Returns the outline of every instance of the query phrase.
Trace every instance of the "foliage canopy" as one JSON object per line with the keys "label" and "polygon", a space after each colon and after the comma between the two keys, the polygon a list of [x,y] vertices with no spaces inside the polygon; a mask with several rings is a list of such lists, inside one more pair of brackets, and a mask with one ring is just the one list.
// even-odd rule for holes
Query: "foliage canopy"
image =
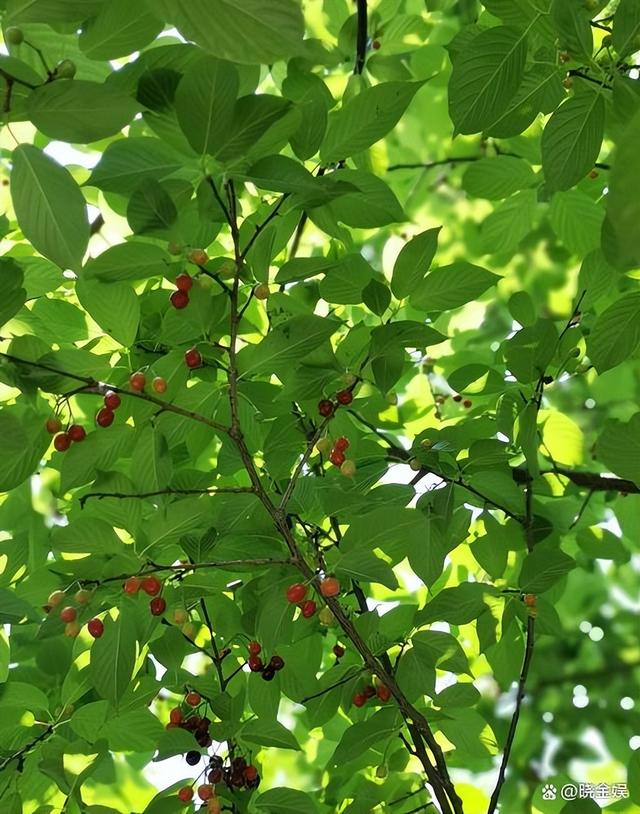
{"label": "foliage canopy", "polygon": [[3,191],[0,377],[0,810],[13,814],[178,814],[189,809],[192,783],[202,810],[257,814],[439,811],[448,814],[598,811],[597,804],[542,801],[544,780],[628,782],[629,798],[603,800],[611,811],[629,814],[640,807],[637,689],[637,542],[640,532],[640,196],[640,0],[137,0],[0,0],[6,49],[0,56]]}

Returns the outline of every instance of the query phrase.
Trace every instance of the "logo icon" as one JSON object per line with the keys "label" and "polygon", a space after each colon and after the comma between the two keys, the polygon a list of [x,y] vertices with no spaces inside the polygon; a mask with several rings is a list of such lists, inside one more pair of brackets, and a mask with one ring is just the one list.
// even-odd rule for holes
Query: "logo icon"
{"label": "logo icon", "polygon": [[556,800],[557,794],[557,790],[555,786],[551,784],[544,784],[542,791],[542,800]]}
{"label": "logo icon", "polygon": [[578,789],[576,785],[572,783],[562,785],[561,792],[561,796],[563,800],[573,800],[577,799],[578,795]]}

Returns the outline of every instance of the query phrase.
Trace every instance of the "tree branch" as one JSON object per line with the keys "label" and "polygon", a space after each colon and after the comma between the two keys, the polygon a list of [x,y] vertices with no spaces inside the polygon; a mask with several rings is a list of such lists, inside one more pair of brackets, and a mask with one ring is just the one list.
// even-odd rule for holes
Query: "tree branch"
{"label": "tree branch", "polygon": [[518,684],[515,710],[511,720],[505,744],[497,782],[489,803],[487,814],[495,814],[501,789],[505,781],[505,777],[511,751],[515,737],[522,703],[525,695],[525,689],[533,653],[535,637],[535,620],[533,616],[529,616],[527,622],[525,649],[524,657]]}
{"label": "tree branch", "polygon": [[7,768],[11,763],[17,760],[20,766],[25,756],[35,748],[38,744],[47,739],[54,734],[56,726],[53,724],[49,724],[43,732],[31,741],[11,755],[4,759],[0,764],[0,772]]}
{"label": "tree branch", "polygon": [[354,68],[354,74],[358,75],[362,74],[366,59],[366,54],[368,35],[368,17],[367,0],[357,0],[357,30],[356,53]]}
{"label": "tree branch", "polygon": [[111,390],[125,396],[145,401],[160,407],[162,412],[170,412],[202,423],[221,433],[229,433],[229,428],[207,417],[145,393],[132,391],[119,386],[101,382],[89,377],[82,376],[61,370],[45,363],[25,360],[0,351],[0,357],[3,357],[16,364],[23,365],[46,371],[75,381],[82,382],[85,386],[73,392],[95,393],[101,395]]}
{"label": "tree branch", "polygon": [[95,498],[100,500],[105,498],[124,499],[144,499],[150,497],[162,495],[210,495],[219,493],[233,494],[254,493],[254,487],[211,487],[202,489],[178,489],[170,488],[142,493],[97,492],[92,492],[84,495],[79,499],[80,507],[84,508],[85,503],[91,498]]}
{"label": "tree branch", "polygon": [[253,233],[247,244],[240,254],[241,259],[244,260],[248,253],[260,234],[267,226],[278,214],[282,206],[291,194],[289,193],[285,193],[281,197],[270,213],[261,223],[257,224]]}

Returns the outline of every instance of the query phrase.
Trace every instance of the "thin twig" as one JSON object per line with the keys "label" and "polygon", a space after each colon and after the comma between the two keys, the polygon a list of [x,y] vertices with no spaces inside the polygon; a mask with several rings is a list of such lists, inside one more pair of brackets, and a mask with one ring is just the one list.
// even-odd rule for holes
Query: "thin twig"
{"label": "thin twig", "polygon": [[290,193],[284,193],[281,197],[270,213],[261,223],[257,224],[252,236],[245,247],[240,253],[241,260],[244,260],[260,234],[266,227],[278,214],[281,208],[290,195]]}
{"label": "thin twig", "polygon": [[[224,560],[212,562],[192,563],[162,564],[152,563],[143,567],[133,575],[140,577],[165,571],[173,572],[179,576],[183,576],[192,571],[211,569],[232,569],[246,567],[279,566],[292,564],[291,560],[287,559],[253,558],[255,559]],[[127,573],[114,576],[101,578],[76,580],[81,586],[100,585],[115,582],[123,582],[133,574]]]}
{"label": "thin twig", "polygon": [[511,751],[515,737],[522,704],[525,694],[525,689],[533,654],[535,637],[535,617],[529,616],[527,620],[527,626],[524,658],[519,679],[516,700],[516,706],[510,723],[496,785],[491,797],[487,814],[493,814],[496,810],[500,793],[505,780],[506,773]]}
{"label": "thin twig", "polygon": [[165,495],[210,495],[218,493],[225,494],[231,494],[254,493],[253,487],[211,487],[200,489],[181,489],[169,488],[153,491],[141,493],[97,492],[93,492],[83,495],[80,499],[80,507],[84,508],[85,503],[91,498],[95,498],[100,500],[105,498],[124,499],[143,499],[156,496]]}
{"label": "thin twig", "polygon": [[338,681],[326,688],[318,692],[301,699],[300,704],[305,704],[310,701],[326,694],[332,690],[349,682],[355,677],[363,672],[364,667],[353,672],[351,672]]}

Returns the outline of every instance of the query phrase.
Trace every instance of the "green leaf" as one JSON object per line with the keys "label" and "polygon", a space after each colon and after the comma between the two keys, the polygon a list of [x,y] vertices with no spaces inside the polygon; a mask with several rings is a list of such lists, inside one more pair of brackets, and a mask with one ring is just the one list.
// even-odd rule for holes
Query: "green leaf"
{"label": "green leaf", "polygon": [[[225,131],[220,134],[224,137],[216,140],[217,148],[214,156],[223,163],[231,163],[239,160],[256,159],[262,154],[273,153],[282,147],[295,127],[295,122],[287,115],[292,113],[291,103],[281,97],[265,94],[240,97],[234,109],[232,121]],[[283,132],[281,127],[283,120],[286,128]],[[259,144],[263,150],[256,150]]]}
{"label": "green leaf", "polygon": [[578,256],[586,254],[600,246],[600,236],[604,215],[602,207],[588,195],[579,189],[571,189],[564,192],[556,192],[553,196],[549,210],[549,219],[554,231],[567,249]]}
{"label": "green leaf", "polygon": [[167,271],[170,259],[166,252],[157,245],[135,241],[131,241],[110,247],[96,258],[88,260],[84,267],[84,278],[97,278],[101,281],[109,283],[131,280],[139,280],[162,275]]}
{"label": "green leaf", "polygon": [[22,287],[24,278],[23,270],[16,262],[9,258],[0,258],[0,276],[2,280],[3,288],[3,296],[0,302],[0,328],[19,311],[24,304],[27,296],[27,291]]}
{"label": "green leaf", "polygon": [[243,369],[243,375],[271,369],[276,370],[283,365],[289,365],[293,362],[298,362],[314,350],[323,342],[328,340],[338,329],[341,325],[337,321],[312,315],[308,316],[297,316],[283,323],[269,333],[255,348],[249,349],[249,365]]}
{"label": "green leaf", "polygon": [[86,183],[107,192],[113,192],[128,196],[145,181],[156,180],[161,182],[182,168],[184,161],[167,145],[159,139],[146,137],[130,137],[113,142],[108,145]]}
{"label": "green leaf", "polygon": [[411,294],[422,281],[429,269],[437,251],[438,237],[442,227],[437,227],[423,232],[415,236],[403,246],[395,261],[391,283],[392,292],[396,298],[401,299]]}
{"label": "green leaf", "polygon": [[185,38],[194,41],[215,56],[235,62],[250,64],[270,64],[279,60],[295,56],[301,49],[304,32],[304,21],[299,4],[293,0],[270,0],[268,7],[262,0],[245,0],[240,4],[230,0],[148,0],[151,9],[156,10],[162,18],[176,25]]}
{"label": "green leaf", "polygon": [[628,774],[627,778],[628,782],[630,798],[635,804],[640,804],[640,749],[636,749],[632,754],[628,764]]}
{"label": "green leaf", "polygon": [[591,171],[598,157],[603,138],[605,105],[602,95],[599,91],[584,91],[566,100],[553,114],[544,128],[541,145],[543,170],[548,191],[566,190],[573,186]]}
{"label": "green leaf", "polygon": [[402,719],[398,710],[391,708],[386,708],[378,711],[365,721],[355,723],[345,731],[331,758],[331,765],[339,766],[346,762],[354,760],[361,755],[368,749],[383,740],[395,736],[401,725]]}
{"label": "green leaf", "polygon": [[566,96],[566,92],[561,83],[561,75],[555,65],[534,64],[531,70],[527,72],[516,94],[504,110],[500,110],[491,124],[485,127],[486,134],[499,138],[508,138],[524,132],[535,119],[540,112],[551,113]]}
{"label": "green leaf", "polygon": [[369,551],[355,548],[338,558],[335,564],[336,572],[360,581],[378,583],[383,585],[391,590],[395,590],[398,586],[398,582],[392,569],[389,564]]}
{"label": "green leaf", "polygon": [[608,260],[619,268],[626,269],[640,266],[640,240],[637,227],[640,211],[639,197],[637,193],[640,182],[640,159],[637,148],[640,137],[640,112],[638,112],[625,129],[619,141],[609,181],[609,189],[606,198],[606,209],[607,213],[603,228],[602,245]]}
{"label": "green leaf", "polygon": [[423,82],[384,82],[365,89],[344,103],[340,110],[330,115],[327,133],[320,150],[321,160],[325,163],[337,162],[358,152],[365,150],[384,137],[397,124]]}
{"label": "green leaf", "polygon": [[522,240],[532,229],[537,207],[536,191],[532,190],[524,190],[512,196],[497,207],[484,221],[481,228],[481,247],[484,252],[492,254],[500,252],[513,252]]}
{"label": "green leaf", "polygon": [[575,561],[559,549],[550,548],[548,545],[538,544],[526,557],[522,565],[518,585],[524,591],[534,593],[543,593],[563,577],[576,566]]}
{"label": "green leaf", "polygon": [[178,214],[176,206],[164,187],[154,179],[147,179],[135,190],[130,199],[127,211],[127,219],[131,228],[136,234],[159,235],[164,237],[169,231],[178,218]]}
{"label": "green leaf", "polygon": [[636,413],[627,423],[617,421],[609,423],[599,437],[597,443],[597,455],[612,471],[623,478],[627,478],[640,485],[640,413]]}
{"label": "green leaf", "polygon": [[271,789],[261,794],[254,803],[258,808],[267,810],[271,814],[317,814],[318,810],[315,803],[311,797],[304,792],[284,787],[280,787]]}
{"label": "green leaf", "polygon": [[596,320],[588,339],[587,348],[589,357],[600,374],[620,364],[632,355],[640,345],[640,292],[633,291],[622,296],[606,309]]}
{"label": "green leaf", "polygon": [[105,628],[103,636],[95,640],[91,649],[90,672],[95,689],[101,697],[109,701],[116,708],[128,688],[132,677],[137,654],[137,645],[135,629],[133,621],[121,613],[116,621],[107,616],[105,620]]}
{"label": "green leaf", "polygon": [[77,270],[81,265],[89,240],[89,226],[85,201],[77,185],[69,172],[34,146],[22,144],[13,151],[13,167],[11,175],[11,194],[18,223],[25,236],[42,255],[65,269]]}
{"label": "green leaf", "polygon": [[89,314],[101,328],[124,346],[129,346],[134,342],[136,337],[140,318],[140,305],[135,290],[129,285],[122,283],[103,283],[97,280],[89,279],[78,279],[76,283],[76,293],[80,302]]}
{"label": "green leaf", "polygon": [[155,491],[167,487],[173,469],[166,441],[163,435],[152,426],[147,424],[140,433],[132,454],[132,474],[134,482],[141,492]]}
{"label": "green leaf", "polygon": [[593,36],[590,24],[590,16],[582,0],[553,0],[551,8],[551,16],[559,36],[560,48],[568,52],[572,59],[590,61],[593,53]]}
{"label": "green leaf", "polygon": [[527,32],[501,26],[483,31],[477,35],[454,63],[449,86],[449,111],[456,133],[471,134],[479,132],[494,122],[517,92],[523,77],[527,52]]}
{"label": "green leaf", "polygon": [[163,22],[142,3],[129,0],[111,0],[103,5],[97,16],[90,19],[84,25],[78,40],[79,47],[91,60],[111,60],[131,54],[152,42],[163,29]]}
{"label": "green leaf", "polygon": [[112,751],[117,752],[132,751],[139,752],[152,751],[156,748],[158,740],[164,732],[163,726],[155,715],[147,708],[143,708],[130,711],[118,716],[110,718],[105,724],[100,732],[100,736],[106,738]]}
{"label": "green leaf", "polygon": [[481,267],[465,262],[457,262],[450,265],[441,267],[431,271],[420,285],[411,298],[412,303],[415,307],[422,308],[429,312],[452,310],[480,297],[487,289],[499,282],[500,277]]}
{"label": "green leaf", "polygon": [[0,413],[0,491],[7,491],[14,488],[25,481],[28,477],[34,473],[38,464],[49,445],[50,440],[43,427],[41,418],[31,411],[19,416],[14,409],[6,406]]}
{"label": "green leaf", "polygon": [[89,743],[94,743],[100,736],[100,730],[106,721],[109,710],[109,703],[104,700],[100,701],[94,701],[84,705],[75,711],[72,716],[69,725],[75,734],[87,741]]}
{"label": "green leaf", "polygon": [[612,44],[621,60],[640,48],[640,8],[635,0],[620,0],[613,19]]}
{"label": "green leaf", "polygon": [[283,725],[277,721],[251,720],[244,725],[238,734],[244,741],[261,746],[273,747],[287,749],[300,750],[301,748],[293,733]]}
{"label": "green leaf", "polygon": [[419,621],[425,624],[440,621],[445,621],[455,625],[463,624],[476,620],[487,608],[484,601],[485,593],[491,593],[492,589],[488,586],[477,583],[464,583],[457,586],[444,589],[428,602],[422,610],[418,612]]}
{"label": "green leaf", "polygon": [[16,595],[14,591],[4,588],[0,588],[0,624],[10,624],[14,625],[19,623],[25,618],[29,621],[38,621],[41,617],[40,613],[29,603]]}
{"label": "green leaf", "polygon": [[492,200],[499,200],[507,197],[520,190],[533,185],[536,180],[531,164],[523,159],[510,156],[498,155],[490,158],[483,158],[470,164],[462,178],[462,187],[470,196]]}
{"label": "green leaf", "polygon": [[618,277],[618,272],[607,261],[601,249],[596,249],[585,256],[580,269],[578,289],[586,291],[582,306],[589,308],[595,303],[609,294],[615,287]]}
{"label": "green leaf", "polygon": [[211,57],[207,57],[194,63],[184,75],[178,86],[175,97],[175,106],[179,124],[193,149],[199,154],[209,154],[214,155],[223,144],[233,119],[234,107],[239,92],[239,74],[234,65],[228,62]]}
{"label": "green leaf", "polygon": [[537,425],[538,415],[538,405],[534,402],[529,402],[519,414],[515,424],[515,430],[516,442],[520,447],[526,458],[529,473],[534,480],[539,476],[538,453],[539,441]]}
{"label": "green leaf", "polygon": [[27,108],[29,116],[34,125],[46,135],[53,139],[77,143],[89,143],[116,134],[132,120],[139,108],[138,103],[128,96],[105,85],[82,80],[69,80],[49,83],[38,88],[31,93],[28,99]]}
{"label": "green leaf", "polygon": [[53,23],[80,22],[98,12],[104,0],[8,0],[6,5],[7,11],[7,17],[4,22],[8,25],[14,25],[18,23],[37,22]]}

